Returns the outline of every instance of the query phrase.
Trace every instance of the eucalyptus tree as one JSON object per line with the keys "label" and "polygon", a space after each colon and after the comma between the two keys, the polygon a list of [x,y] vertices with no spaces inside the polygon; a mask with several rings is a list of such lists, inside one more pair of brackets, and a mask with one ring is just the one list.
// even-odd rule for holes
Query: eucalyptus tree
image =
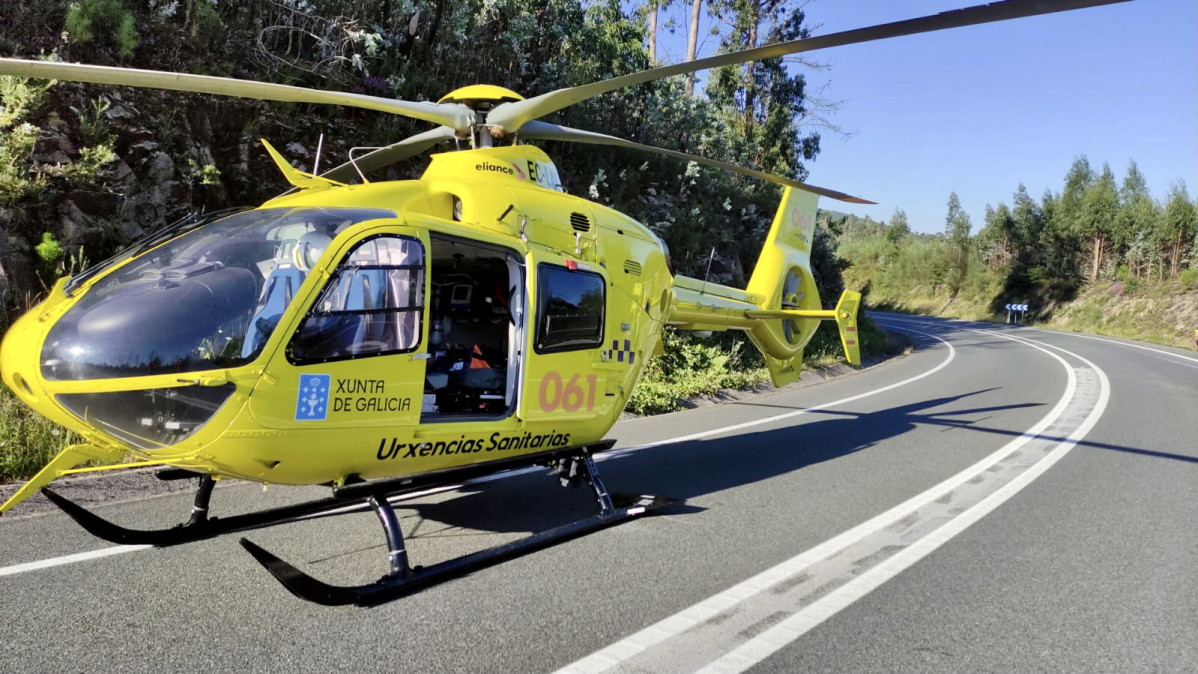
{"label": "eucalyptus tree", "polygon": [[955,294],[960,290],[968,271],[970,240],[971,221],[967,213],[962,208],[958,196],[955,191],[950,194],[948,205],[948,209],[945,222],[946,226],[945,234],[948,245],[948,271],[947,280],[950,293]]}
{"label": "eucalyptus tree", "polygon": [[1170,274],[1176,275],[1180,270],[1189,245],[1198,230],[1198,210],[1189,196],[1184,182],[1179,180],[1171,186],[1164,210],[1159,238],[1164,258],[1169,262]]}

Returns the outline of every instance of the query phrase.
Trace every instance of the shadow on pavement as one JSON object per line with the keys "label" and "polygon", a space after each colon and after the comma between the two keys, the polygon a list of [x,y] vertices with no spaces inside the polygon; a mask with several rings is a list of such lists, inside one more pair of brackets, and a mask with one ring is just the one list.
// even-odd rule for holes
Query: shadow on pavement
{"label": "shadow on pavement", "polygon": [[[973,428],[984,419],[968,420],[960,417],[1043,405],[1031,403],[941,411],[935,409],[994,389],[984,389],[969,393],[927,400],[868,413],[821,410],[809,413],[817,421],[747,434],[667,445],[618,456],[598,464],[609,489],[686,499],[758,482],[867,449],[914,429],[918,425],[937,425],[949,428]],[[586,488],[565,498],[553,479],[544,474],[532,474],[465,488],[466,495],[434,503],[407,503],[400,507],[415,511],[420,518],[462,528],[490,532],[531,532],[592,514],[594,506]],[[674,506],[663,514],[685,514],[687,507]],[[454,535],[442,528],[436,535]],[[416,527],[428,531],[425,521]]]}

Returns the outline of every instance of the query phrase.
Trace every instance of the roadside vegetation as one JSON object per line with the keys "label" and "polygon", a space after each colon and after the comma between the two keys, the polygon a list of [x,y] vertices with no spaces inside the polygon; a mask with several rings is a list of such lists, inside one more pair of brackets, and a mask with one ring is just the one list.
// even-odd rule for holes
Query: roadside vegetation
{"label": "roadside vegetation", "polygon": [[1198,315],[1198,206],[1180,180],[1160,199],[1149,193],[1146,180],[1133,161],[1120,181],[1107,164],[1096,171],[1083,155],[1068,169],[1061,192],[1049,191],[1035,200],[1021,184],[1007,203],[987,207],[984,223],[976,235],[955,194],[950,196],[942,234],[914,234],[905,213],[898,209],[888,223],[844,214],[825,213],[825,222],[837,235],[837,250],[847,264],[844,275],[849,287],[868,287],[874,308],[977,320],[1006,320],[1008,303],[1030,304],[1027,321],[1059,328],[1146,340],[1177,346],[1191,346]]}
{"label": "roadside vegetation", "polygon": [[[667,328],[663,334],[665,355],[651,357],[641,378],[628,403],[626,411],[641,415],[652,415],[684,409],[691,398],[715,395],[725,390],[746,390],[769,385],[770,377],[761,353],[739,332],[718,333],[708,338],[699,338],[690,333]],[[821,367],[844,361],[843,349],[834,323],[824,322],[804,352],[804,368]],[[894,353],[900,345],[862,313],[858,318],[862,358]]]}
{"label": "roadside vegetation", "polygon": [[73,433],[45,419],[27,407],[5,386],[0,386],[0,482],[30,477],[35,473],[67,444],[78,442],[79,438]]}

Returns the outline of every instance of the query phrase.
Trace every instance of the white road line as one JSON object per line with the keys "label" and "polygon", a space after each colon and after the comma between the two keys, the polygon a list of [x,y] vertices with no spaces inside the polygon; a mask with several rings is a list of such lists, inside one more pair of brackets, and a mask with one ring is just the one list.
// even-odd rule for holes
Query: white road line
{"label": "white road line", "polygon": [[[563,668],[560,672],[600,672],[619,667],[633,658],[754,597],[784,580],[798,577],[809,567],[884,529],[964,484],[1015,452],[1042,433],[1065,413],[1077,390],[1077,377],[1074,369],[1062,358],[1031,341],[993,333],[982,333],[1020,342],[1044,352],[1064,366],[1068,379],[1065,392],[1051,411],[1029,430],[1000,449],[949,479],[889,510],[819,545],[757,575]],[[1086,422],[1048,456],[994,493],[918,541],[820,599],[730,651],[709,666],[710,671],[742,671],[783,647],[923,557],[1009,498],[1058,460],[1091,428],[1104,409],[1109,395],[1109,384],[1104,373],[1090,362],[1078,357],[1098,372],[1102,388],[1098,404]]]}
{"label": "white road line", "polygon": [[[1050,330],[1039,328],[1019,326],[1014,329],[1038,332],[1051,335],[1058,335],[1099,341],[1156,353],[1171,357],[1189,361],[1198,364],[1198,358],[1146,346],[1128,341],[1123,341],[1097,336],[1061,330]],[[915,323],[926,327],[929,323],[913,318],[906,318],[891,314],[889,315],[878,315],[878,320],[885,320]],[[959,319],[937,319],[952,324],[969,324],[986,328],[999,326],[979,321],[967,321]]]}
{"label": "white road line", "polygon": [[123,545],[84,552],[0,568],[0,577],[8,576],[85,561],[131,552],[147,549],[151,547],[147,545]]}
{"label": "white road line", "polygon": [[718,428],[660,441],[645,444],[634,447],[607,452],[604,456],[613,457],[625,453],[666,445],[690,441],[741,430],[760,425],[767,424],[856,401],[905,386],[930,376],[948,366],[956,358],[956,350],[951,343],[935,335],[915,330],[906,329],[906,331],[935,339],[945,345],[949,350],[949,355],[935,367],[920,374],[898,382],[853,396],[764,418]]}
{"label": "white road line", "polygon": [[1030,330],[1047,334],[1060,335],[1106,342],[1122,346],[1139,349],[1156,353],[1171,357],[1189,361],[1198,364],[1198,358],[1188,356],[1163,350],[1123,341],[1090,335],[1061,331],[1046,330],[1035,328],[1023,328],[1026,330]]}
{"label": "white road line", "polygon": [[[851,402],[896,389],[923,379],[945,368],[955,359],[956,350],[951,343],[937,336],[916,330],[903,329],[907,331],[936,339],[948,348],[948,356],[934,367],[919,374],[898,382],[853,396],[815,406],[768,417],[632,447],[608,451],[595,457],[597,461],[603,461],[645,449],[686,442],[736,431],[755,426],[772,423]],[[118,546],[0,568],[0,577],[12,575],[120,554],[143,550],[153,546]],[[534,466],[476,478],[450,486],[437,487],[414,494],[407,494],[392,500],[407,500],[416,497],[541,471],[540,467]],[[347,505],[346,510],[350,511],[358,506]]]}
{"label": "white road line", "polygon": [[[1096,424],[1104,412],[1110,397],[1110,384],[1106,374],[1092,362],[1067,350],[1050,345],[1045,345],[1070,355],[1085,363],[1098,375],[1101,387],[1098,402],[1083,422],[1048,455],[982,501],[920,540],[747,642],[699,671],[705,674],[742,672],[790,644],[812,629],[925,557],[1011,498],[1065,456]],[[1043,351],[1031,341],[987,331],[969,330],[983,334],[998,336],[1026,343]]]}

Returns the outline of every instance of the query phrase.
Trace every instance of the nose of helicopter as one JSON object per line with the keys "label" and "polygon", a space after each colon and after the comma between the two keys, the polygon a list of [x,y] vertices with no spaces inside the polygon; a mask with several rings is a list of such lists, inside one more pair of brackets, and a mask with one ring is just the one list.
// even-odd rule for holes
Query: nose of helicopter
{"label": "nose of helicopter", "polygon": [[0,343],[0,376],[21,401],[46,418],[90,438],[101,434],[132,448],[147,451],[168,447],[188,438],[208,422],[235,391],[234,384],[177,386],[162,388],[146,388],[145,380],[111,379],[89,382],[87,391],[61,391],[54,378],[42,376],[44,351],[41,345],[55,332],[56,322],[44,316],[54,311],[43,305],[28,313],[12,325]]}
{"label": "nose of helicopter", "polygon": [[84,272],[68,296],[69,283],[54,287],[47,300],[14,323],[0,346],[0,371],[6,384],[27,404],[45,416],[90,438],[107,438],[146,452],[201,439],[197,434],[233,398],[238,386],[229,374],[256,361],[320,253],[309,245],[319,239],[327,245],[333,235],[356,222],[396,216],[392,210],[306,207],[259,209],[211,219],[183,232],[173,230],[90,274]]}
{"label": "nose of helicopter", "polygon": [[49,302],[45,302],[19,318],[9,327],[0,343],[0,377],[8,388],[24,403],[46,417],[60,424],[79,430],[78,420],[71,418],[50,402],[38,376],[38,355],[41,342],[49,327],[49,322],[40,319]]}

